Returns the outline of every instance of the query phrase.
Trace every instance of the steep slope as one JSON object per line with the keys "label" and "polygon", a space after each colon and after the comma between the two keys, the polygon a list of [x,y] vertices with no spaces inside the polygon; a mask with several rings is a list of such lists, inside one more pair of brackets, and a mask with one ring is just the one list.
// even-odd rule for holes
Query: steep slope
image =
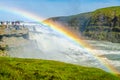
{"label": "steep slope", "polygon": [[90,24],[96,26],[94,25],[102,26],[103,25],[104,26],[117,27],[115,26],[120,27],[120,6],[116,6],[114,7],[109,7],[95,10],[92,15],[91,21]]}
{"label": "steep slope", "polygon": [[87,25],[85,32],[84,30],[84,35],[91,38],[91,39],[104,40],[110,41],[113,42],[120,42],[120,6],[115,6],[117,7],[111,7],[99,9],[95,11],[92,13],[92,17],[91,18],[88,27]]}
{"label": "steep slope", "polygon": [[109,7],[95,10],[95,11],[87,13],[84,13],[76,15],[64,17],[58,17],[50,18],[44,21],[48,21],[51,20],[55,22],[58,22],[62,24],[73,28],[74,29],[79,31],[83,33],[83,35],[89,38],[89,39],[104,40],[110,41],[113,42],[120,42],[120,37],[119,39],[120,35],[120,6],[117,6],[113,7]]}
{"label": "steep slope", "polygon": [[66,26],[71,27],[76,30],[80,30],[81,32],[85,30],[85,28],[88,24],[92,15],[92,13],[90,12],[86,13],[84,13],[76,15],[68,16],[56,17],[50,18],[44,21],[45,22],[49,21],[50,20],[51,21],[58,22]]}
{"label": "steep slope", "polygon": [[120,78],[109,73],[108,73],[96,68],[86,67],[84,67],[76,65],[68,64],[61,62],[52,61],[46,60],[28,59],[11,58],[0,57],[0,80],[30,80],[28,79],[33,80],[120,80]]}

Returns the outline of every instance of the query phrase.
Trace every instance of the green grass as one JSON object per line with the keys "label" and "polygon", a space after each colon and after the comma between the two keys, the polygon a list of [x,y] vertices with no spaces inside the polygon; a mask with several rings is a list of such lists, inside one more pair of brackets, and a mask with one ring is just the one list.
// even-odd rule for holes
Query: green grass
{"label": "green grass", "polygon": [[117,77],[113,75],[102,70],[96,68],[84,67],[76,65],[69,64],[61,62],[54,61],[48,60],[29,59],[12,58],[2,57],[0,57],[0,80],[120,80],[120,78]]}
{"label": "green grass", "polygon": [[100,13],[104,13],[106,15],[110,17],[113,17],[114,15],[114,10],[116,12],[116,16],[119,16],[120,14],[120,6],[113,6],[111,7],[101,8],[94,11],[95,14],[93,15],[97,14],[96,15]]}

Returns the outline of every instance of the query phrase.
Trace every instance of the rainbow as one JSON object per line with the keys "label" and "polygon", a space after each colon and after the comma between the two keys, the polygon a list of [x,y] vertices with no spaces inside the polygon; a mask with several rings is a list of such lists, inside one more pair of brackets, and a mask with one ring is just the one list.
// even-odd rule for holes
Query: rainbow
{"label": "rainbow", "polygon": [[91,49],[94,49],[94,47],[90,46],[90,44],[83,40],[85,39],[81,37],[76,31],[76,33],[72,33],[75,31],[72,31],[72,29],[66,27],[54,22],[49,20],[49,21],[44,22],[40,22],[44,19],[43,18],[36,15],[30,12],[27,12],[27,11],[16,8],[12,8],[8,7],[0,6],[0,11],[5,11],[19,15],[21,15],[26,18],[36,21],[45,25],[49,25],[48,26],[56,31],[57,31],[65,36],[78,44],[82,47],[86,49],[87,52],[95,57],[100,63],[106,67],[109,71],[110,72],[116,75],[120,74],[120,72],[117,71],[117,69],[115,69],[113,65],[110,64],[107,60],[107,59],[99,57],[99,56],[96,54],[100,52],[95,52]]}

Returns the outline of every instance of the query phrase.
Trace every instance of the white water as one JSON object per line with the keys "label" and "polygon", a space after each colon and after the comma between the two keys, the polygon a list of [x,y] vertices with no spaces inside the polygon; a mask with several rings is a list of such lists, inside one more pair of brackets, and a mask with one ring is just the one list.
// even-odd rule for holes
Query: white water
{"label": "white water", "polygon": [[[42,59],[55,60],[60,61],[67,62],[75,64],[78,64],[86,66],[98,67],[103,69],[107,71],[107,68],[103,65],[91,54],[77,44],[76,44],[63,35],[59,34],[59,32],[57,32],[44,25],[40,24],[26,24],[25,26],[29,28],[29,40],[25,40],[22,38],[17,38],[13,44],[9,45],[10,46],[9,55],[13,57],[31,58],[37,58]],[[102,53],[98,55],[111,54],[119,54],[120,52],[120,44],[115,43],[117,44],[106,42],[92,41],[87,41],[91,44],[96,47],[98,47],[98,49],[94,49],[94,51],[99,51]],[[117,67],[119,67],[119,61],[108,60],[109,62]],[[19,45],[14,45],[17,44]],[[113,45],[110,45],[111,44]],[[116,46],[117,45],[117,48]]]}

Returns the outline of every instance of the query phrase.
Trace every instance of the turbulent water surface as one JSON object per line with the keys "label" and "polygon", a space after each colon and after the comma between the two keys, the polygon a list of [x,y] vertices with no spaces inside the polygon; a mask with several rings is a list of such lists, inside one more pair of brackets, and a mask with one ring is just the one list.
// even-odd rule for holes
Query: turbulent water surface
{"label": "turbulent water surface", "polygon": [[[107,71],[107,68],[103,65],[90,53],[86,51],[87,50],[69,39],[65,36],[61,34],[58,33],[60,32],[55,31],[48,27],[44,25],[40,24],[25,24],[25,25],[29,30],[29,38],[28,40],[21,38],[23,37],[15,38],[10,38],[9,41],[9,56],[15,57],[28,58],[38,58],[43,59],[56,60],[66,62],[83,65],[86,66],[98,67],[103,69]],[[102,41],[97,41],[85,40],[97,49],[93,49],[93,51],[101,52],[100,53],[96,55],[103,56],[105,56],[102,58],[106,58],[110,64],[114,65],[119,71],[120,67],[120,44],[118,43],[114,43]]]}

